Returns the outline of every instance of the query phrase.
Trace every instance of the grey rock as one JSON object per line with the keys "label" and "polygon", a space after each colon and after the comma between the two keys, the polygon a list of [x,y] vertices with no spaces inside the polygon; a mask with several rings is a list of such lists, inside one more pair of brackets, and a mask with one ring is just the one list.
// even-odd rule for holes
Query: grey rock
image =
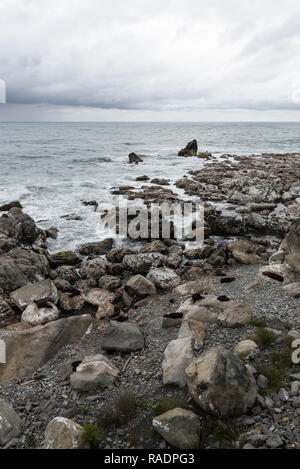
{"label": "grey rock", "polygon": [[110,324],[103,334],[101,341],[101,346],[104,350],[109,351],[113,351],[123,353],[128,353],[137,351],[143,349],[145,340],[143,334],[139,327],[133,324],[123,323],[119,323],[111,320]]}
{"label": "grey rock", "polygon": [[156,431],[173,447],[184,450],[185,449],[190,450],[199,448],[201,427],[199,417],[190,410],[177,408],[153,419],[153,425]]}
{"label": "grey rock", "polygon": [[53,282],[49,279],[44,281],[29,284],[15,291],[11,294],[11,298],[18,307],[23,311],[30,303],[37,302],[35,303],[44,302],[51,302],[56,305],[58,301],[58,293],[56,288]]}
{"label": "grey rock", "polygon": [[21,432],[23,424],[22,420],[20,418],[17,414],[9,405],[6,401],[0,399],[0,446],[4,446],[14,438],[19,436]]}

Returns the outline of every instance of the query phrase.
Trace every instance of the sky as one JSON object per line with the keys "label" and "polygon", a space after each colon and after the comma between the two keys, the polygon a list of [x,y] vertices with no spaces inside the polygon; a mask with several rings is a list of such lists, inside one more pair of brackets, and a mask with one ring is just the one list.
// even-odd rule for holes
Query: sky
{"label": "sky", "polygon": [[[5,80],[7,104],[0,104],[0,121],[300,121],[300,0],[253,0],[249,2],[236,0],[64,0],[0,0],[0,79]],[[3,91],[0,80],[0,98]]]}

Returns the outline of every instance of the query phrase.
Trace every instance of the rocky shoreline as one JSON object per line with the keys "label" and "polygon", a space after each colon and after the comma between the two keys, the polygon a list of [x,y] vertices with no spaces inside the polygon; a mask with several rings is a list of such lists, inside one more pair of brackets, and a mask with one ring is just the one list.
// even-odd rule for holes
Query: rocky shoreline
{"label": "rocky shoreline", "polygon": [[[300,154],[272,154],[240,156],[224,155],[218,160],[209,153],[199,153],[194,140],[178,156],[191,158],[191,172],[176,183],[177,190],[172,190],[167,179],[152,179],[145,175],[143,188],[121,187],[112,189],[112,194],[142,201],[147,206],[153,203],[203,200],[205,207],[205,243],[202,248],[190,249],[182,242],[171,239],[150,240],[116,247],[112,238],[78,247],[77,252],[48,253],[47,238],[57,236],[57,229],[40,230],[32,218],[25,214],[19,201],[0,207],[3,214],[0,218],[0,339],[6,348],[6,363],[0,363],[0,448],[157,448],[300,448],[300,366],[292,362],[293,342],[300,339]],[[141,165],[142,159],[131,153],[129,162]],[[97,201],[85,202],[88,210],[96,209]]]}

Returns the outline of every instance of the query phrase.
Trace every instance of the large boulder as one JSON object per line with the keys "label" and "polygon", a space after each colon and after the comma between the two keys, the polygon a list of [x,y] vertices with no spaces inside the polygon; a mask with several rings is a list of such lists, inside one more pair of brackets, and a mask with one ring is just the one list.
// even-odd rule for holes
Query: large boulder
{"label": "large boulder", "polygon": [[22,430],[23,422],[14,410],[10,407],[8,403],[2,399],[0,399],[0,447],[5,445],[14,438],[18,437]]}
{"label": "large boulder", "polygon": [[101,339],[101,346],[103,350],[109,351],[113,351],[122,353],[126,353],[135,352],[143,349],[145,341],[144,336],[142,332],[139,327],[133,324],[124,323],[120,323],[113,321],[111,321],[109,326],[105,331]]}
{"label": "large boulder", "polygon": [[62,319],[49,323],[43,326],[39,326],[19,332],[0,330],[0,338],[6,345],[6,363],[0,364],[0,382],[8,382],[17,378],[22,378],[35,371],[53,357],[62,347],[73,343],[80,339],[87,331],[92,321],[91,315],[84,315]]}
{"label": "large boulder", "polygon": [[194,141],[189,142],[185,149],[180,150],[178,154],[178,156],[188,157],[189,156],[197,156],[198,150],[198,145],[197,140],[192,140]]}
{"label": "large boulder", "polygon": [[73,421],[66,418],[60,417],[55,417],[47,426],[45,433],[44,448],[49,450],[68,450],[81,449],[86,446],[83,440],[83,435],[84,429],[79,425]]}
{"label": "large boulder", "polygon": [[101,256],[106,254],[112,249],[114,241],[113,239],[106,239],[106,240],[98,242],[85,244],[79,248],[79,252],[81,255],[88,256]]}
{"label": "large boulder", "polygon": [[146,253],[144,254],[138,254],[126,255],[123,259],[122,263],[126,270],[130,271],[136,274],[147,274],[152,268],[159,267],[165,264],[166,260],[165,256],[159,253]]}
{"label": "large boulder", "polygon": [[10,292],[26,285],[29,283],[36,282],[44,280],[49,268],[49,264],[45,255],[36,253],[37,252],[16,247],[7,254],[0,255],[0,292]]}
{"label": "large boulder", "polygon": [[157,291],[153,283],[152,282],[141,275],[136,275],[129,280],[126,285],[125,288],[128,294],[133,297],[144,298],[148,296],[156,295]]}
{"label": "large boulder", "polygon": [[193,337],[189,336],[188,337],[180,338],[176,340],[170,342],[164,353],[164,360],[162,365],[163,373],[163,378],[164,384],[174,384],[181,387],[185,387],[186,383],[186,376],[185,371],[187,367],[191,364],[194,358],[193,345],[194,341]]}
{"label": "large boulder", "polygon": [[241,361],[231,352],[221,347],[217,347],[205,353],[204,353],[190,364],[186,370],[187,382],[189,389],[191,395],[197,404],[204,410],[220,417],[239,416],[246,413],[252,408],[256,400],[257,394],[257,389],[254,377]]}
{"label": "large boulder", "polygon": [[165,291],[173,289],[178,286],[181,282],[181,278],[175,273],[175,271],[169,268],[165,267],[166,268],[162,268],[152,269],[147,276],[147,279],[151,281],[158,289]]}
{"label": "large boulder", "polygon": [[76,368],[76,372],[71,375],[70,380],[72,388],[79,391],[94,391],[108,387],[114,383],[120,371],[103,355],[94,356],[88,357]]}
{"label": "large boulder", "polygon": [[41,233],[41,230],[38,229],[33,219],[28,215],[23,213],[21,209],[16,207],[10,209],[8,216],[4,215],[5,216],[0,217],[0,234],[5,237],[13,238],[17,240],[21,243],[27,244],[31,244],[35,242]]}
{"label": "large boulder", "polygon": [[177,408],[153,419],[153,426],[158,433],[172,446],[179,449],[186,450],[199,449],[201,426],[199,417],[191,411],[185,409]]}
{"label": "large boulder", "polygon": [[11,298],[18,307],[22,311],[30,304],[34,302],[38,303],[41,302],[51,302],[55,304],[58,302],[58,293],[56,288],[53,282],[49,279],[46,280],[27,285],[15,291],[11,294]]}

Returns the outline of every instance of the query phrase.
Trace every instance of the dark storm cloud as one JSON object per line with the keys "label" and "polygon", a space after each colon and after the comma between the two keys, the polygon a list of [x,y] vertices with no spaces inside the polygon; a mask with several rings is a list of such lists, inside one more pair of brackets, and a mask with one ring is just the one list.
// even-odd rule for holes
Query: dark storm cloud
{"label": "dark storm cloud", "polygon": [[206,109],[298,110],[300,104],[294,99],[300,71],[300,32],[299,28],[300,5],[297,0],[278,1],[274,0],[243,2],[236,0],[188,0],[184,2],[175,0],[131,0],[127,2],[120,0],[51,0],[0,0],[0,77],[7,82],[7,99],[10,104],[77,106],[107,109],[159,111],[194,111]]}

